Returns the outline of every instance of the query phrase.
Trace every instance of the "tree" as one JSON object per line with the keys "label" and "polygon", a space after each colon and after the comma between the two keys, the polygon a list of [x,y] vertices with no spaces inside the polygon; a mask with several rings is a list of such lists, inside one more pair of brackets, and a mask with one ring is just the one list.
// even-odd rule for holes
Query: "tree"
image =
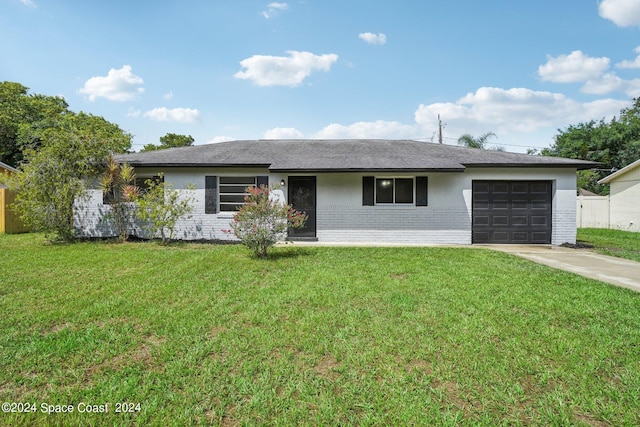
{"label": "tree", "polygon": [[36,147],[27,147],[23,153],[24,159],[17,172],[10,177],[8,183],[9,187],[17,193],[14,207],[26,224],[39,231],[44,231],[49,238],[71,242],[74,238],[73,217],[74,201],[84,195],[86,183],[98,178],[103,172],[109,156],[115,152],[121,152],[129,148],[131,143],[131,136],[123,131],[118,126],[108,122],[102,118],[81,113],[70,113],[57,119],[57,126],[42,129],[38,136],[42,142]]}
{"label": "tree", "polygon": [[29,149],[37,149],[42,141],[42,132],[46,129],[56,127],[60,119],[71,113],[64,98],[58,96],[32,95],[28,94],[28,88],[18,83],[5,81],[0,84],[0,161],[13,166],[17,167],[24,157],[24,152]]}
{"label": "tree", "polygon": [[111,156],[108,162],[104,173],[101,180],[101,188],[104,194],[104,202],[111,207],[111,211],[107,217],[113,220],[119,240],[124,243],[128,238],[128,227],[132,222],[135,210],[133,204],[140,195],[140,189],[135,184],[135,173],[133,168],[126,163],[121,165]]}
{"label": "tree", "polygon": [[168,133],[166,135],[160,138],[161,145],[146,144],[140,152],[153,151],[163,149],[171,148],[188,146],[192,146],[195,140],[191,135],[183,135]]}
{"label": "tree", "polygon": [[302,228],[308,216],[295,210],[290,206],[282,203],[271,197],[271,188],[264,186],[247,188],[248,194],[245,198],[245,203],[234,216],[234,220],[230,225],[235,236],[259,258],[266,258],[268,249],[276,243],[286,238],[288,228]]}
{"label": "tree", "polygon": [[[190,218],[193,208],[194,197],[182,194],[173,188],[172,184],[166,184],[162,178],[162,174],[160,174],[159,179],[149,179],[145,181],[147,188],[143,195],[137,199],[138,206],[137,213],[138,218],[146,222],[145,229],[155,237],[160,232],[162,244],[164,244],[173,239],[175,227],[178,220],[182,218]],[[194,187],[188,187],[187,190],[193,191]]]}
{"label": "tree", "polygon": [[598,180],[608,175],[613,171],[620,169],[640,158],[640,98],[635,98],[631,107],[621,110],[619,119],[614,117],[609,123],[602,119],[597,122],[593,120],[588,122],[570,126],[564,130],[558,130],[559,134],[555,137],[554,142],[550,147],[542,150],[542,155],[588,160],[603,163],[602,167],[591,170],[578,172],[578,186],[598,194],[608,194],[609,186],[597,184]]}
{"label": "tree", "polygon": [[463,145],[470,148],[487,149],[487,145],[489,138],[497,136],[492,132],[488,132],[476,138],[469,134],[465,134],[458,138],[458,145]]}

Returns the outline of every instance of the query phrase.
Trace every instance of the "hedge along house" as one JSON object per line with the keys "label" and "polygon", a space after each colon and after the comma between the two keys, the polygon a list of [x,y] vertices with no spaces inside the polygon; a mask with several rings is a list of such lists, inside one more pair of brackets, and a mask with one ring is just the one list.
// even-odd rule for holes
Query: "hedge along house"
{"label": "hedge along house", "polygon": [[[133,165],[140,180],[163,173],[165,181],[180,189],[194,184],[196,204],[192,217],[179,223],[177,237],[181,239],[234,239],[233,235],[225,233],[236,209],[242,204],[245,187],[254,185],[280,184],[287,203],[309,215],[304,229],[290,231],[290,238],[323,242],[369,242],[422,244],[521,243],[561,244],[576,242],[576,170],[596,167],[593,162],[483,150],[407,140],[251,140],[228,142],[122,155],[117,160]],[[93,190],[86,201],[78,205],[76,220],[79,236],[104,236],[114,232],[101,219],[108,208],[102,202],[102,191]]]}

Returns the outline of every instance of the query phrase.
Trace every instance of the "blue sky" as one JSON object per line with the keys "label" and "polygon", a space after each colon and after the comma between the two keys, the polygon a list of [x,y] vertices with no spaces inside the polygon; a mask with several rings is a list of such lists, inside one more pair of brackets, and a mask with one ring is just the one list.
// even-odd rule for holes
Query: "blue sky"
{"label": "blue sky", "polygon": [[274,2],[247,0],[164,0],[108,1],[0,0],[0,80],[17,81],[36,93],[64,96],[72,110],[100,115],[134,135],[135,151],[169,132],[192,135],[198,144],[237,139],[286,138],[367,138],[437,140],[438,114],[444,124],[444,142],[453,145],[462,133],[478,136],[492,130],[497,136],[493,143],[515,153],[551,145],[558,129],[594,119],[611,118],[640,94],[640,0],[448,0],[444,1],[292,0]]}

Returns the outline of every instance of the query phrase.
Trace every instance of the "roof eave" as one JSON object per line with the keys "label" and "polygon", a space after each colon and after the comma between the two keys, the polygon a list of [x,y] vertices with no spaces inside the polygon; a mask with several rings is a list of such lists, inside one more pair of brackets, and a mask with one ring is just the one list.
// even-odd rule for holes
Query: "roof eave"
{"label": "roof eave", "polygon": [[536,164],[526,163],[465,163],[464,166],[472,168],[476,167],[479,168],[571,168],[579,170],[591,169],[600,165],[597,163],[582,163],[560,164],[556,163],[552,164],[534,163]]}
{"label": "roof eave", "polygon": [[465,171],[465,168],[273,168],[269,171],[276,173],[431,173],[435,172],[452,173],[461,173]]}
{"label": "roof eave", "polygon": [[3,162],[0,162],[0,167],[10,172],[17,172],[17,169]]}
{"label": "roof eave", "polygon": [[270,165],[268,164],[233,164],[211,163],[199,163],[195,162],[175,163],[147,162],[143,162],[129,161],[125,162],[132,166],[137,167],[156,167],[179,168],[189,167],[226,168],[263,168],[268,169]]}
{"label": "roof eave", "polygon": [[611,182],[611,181],[633,169],[640,166],[640,159],[636,161],[613,173],[605,177],[598,181],[598,184],[607,184]]}

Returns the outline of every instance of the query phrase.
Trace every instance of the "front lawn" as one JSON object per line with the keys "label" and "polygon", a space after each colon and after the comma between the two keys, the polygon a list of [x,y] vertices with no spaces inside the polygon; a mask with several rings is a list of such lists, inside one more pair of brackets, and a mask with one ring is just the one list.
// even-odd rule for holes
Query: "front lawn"
{"label": "front lawn", "polygon": [[[341,248],[288,246],[275,248],[270,260],[255,260],[243,246],[194,244],[160,246],[154,243],[46,245],[40,235],[0,236],[0,402],[35,403],[36,413],[0,412],[0,425],[432,425],[640,425],[640,294],[542,266],[507,254],[476,248]],[[70,409],[60,405],[73,405],[74,412],[46,414],[44,409]],[[107,409],[108,413],[85,413],[89,409]],[[133,411],[116,413],[117,407]]]}
{"label": "front lawn", "polygon": [[594,251],[607,255],[624,258],[640,262],[640,233],[608,229],[583,228],[578,230],[577,238],[579,242],[588,244],[594,246]]}

